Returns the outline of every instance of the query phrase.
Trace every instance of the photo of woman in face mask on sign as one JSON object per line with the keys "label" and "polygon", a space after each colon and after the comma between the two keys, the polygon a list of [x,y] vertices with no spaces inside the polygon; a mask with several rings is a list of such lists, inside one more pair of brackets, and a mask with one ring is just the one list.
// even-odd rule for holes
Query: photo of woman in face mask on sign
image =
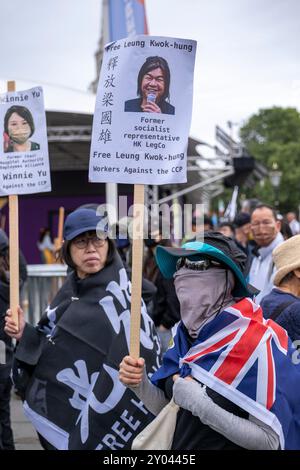
{"label": "photo of woman in face mask on sign", "polygon": [[28,108],[16,105],[9,108],[5,114],[4,123],[4,153],[15,152],[25,152],[39,150],[41,145],[29,140],[35,131],[33,117]]}

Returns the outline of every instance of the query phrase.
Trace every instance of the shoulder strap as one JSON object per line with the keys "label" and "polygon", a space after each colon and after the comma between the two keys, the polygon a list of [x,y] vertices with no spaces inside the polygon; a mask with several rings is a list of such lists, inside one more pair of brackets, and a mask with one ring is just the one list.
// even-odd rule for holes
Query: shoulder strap
{"label": "shoulder strap", "polygon": [[280,314],[289,306],[298,300],[296,299],[292,299],[294,300],[290,300],[281,304],[276,307],[272,314],[269,318],[270,320],[271,318],[274,322]]}
{"label": "shoulder strap", "polygon": [[267,278],[267,280],[269,283],[273,274],[274,266],[275,266],[273,260],[271,260],[268,271]]}

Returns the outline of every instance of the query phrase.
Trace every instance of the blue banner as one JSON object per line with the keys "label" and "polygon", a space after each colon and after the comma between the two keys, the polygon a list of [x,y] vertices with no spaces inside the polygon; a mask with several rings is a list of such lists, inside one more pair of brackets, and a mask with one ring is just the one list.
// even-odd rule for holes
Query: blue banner
{"label": "blue banner", "polygon": [[109,14],[109,41],[115,41],[130,36],[134,36],[140,34],[148,34],[145,10],[144,0],[108,0]]}

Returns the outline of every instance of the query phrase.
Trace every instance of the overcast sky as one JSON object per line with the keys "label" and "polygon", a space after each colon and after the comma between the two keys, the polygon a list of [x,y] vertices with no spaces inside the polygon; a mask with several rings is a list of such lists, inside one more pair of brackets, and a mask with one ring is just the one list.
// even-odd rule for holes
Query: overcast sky
{"label": "overcast sky", "polygon": [[[149,30],[150,34],[198,40],[198,46],[195,77],[193,117],[191,131],[191,136],[214,143],[215,124],[219,124],[226,129],[226,122],[230,120],[241,125],[243,121],[260,108],[276,105],[300,107],[300,66],[299,55],[300,33],[300,0],[146,0]],[[37,86],[49,83],[85,91],[95,76],[95,64],[94,57],[101,29],[101,0],[0,0],[1,27],[0,32],[0,79],[32,80]]]}

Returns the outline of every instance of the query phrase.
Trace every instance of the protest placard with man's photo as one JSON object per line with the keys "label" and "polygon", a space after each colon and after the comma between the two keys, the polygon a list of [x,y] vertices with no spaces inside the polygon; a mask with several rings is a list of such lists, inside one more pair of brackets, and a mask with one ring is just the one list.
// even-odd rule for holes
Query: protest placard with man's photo
{"label": "protest placard with man's photo", "polygon": [[186,151],[192,111],[193,76],[196,48],[196,41],[182,39],[145,36],[138,36],[109,43],[105,49],[98,88],[94,118],[90,159],[89,178],[90,182],[105,182],[143,184],[165,184],[186,182]]}

